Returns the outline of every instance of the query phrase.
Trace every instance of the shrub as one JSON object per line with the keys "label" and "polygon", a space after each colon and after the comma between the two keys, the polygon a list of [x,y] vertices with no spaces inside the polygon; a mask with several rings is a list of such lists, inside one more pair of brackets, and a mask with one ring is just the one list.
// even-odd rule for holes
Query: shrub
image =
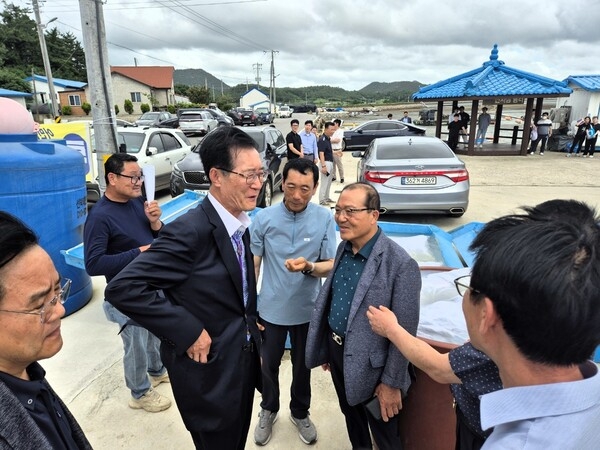
{"label": "shrub", "polygon": [[114,106],[115,111],[115,115],[118,115],[120,111],[119,107],[116,103]]}
{"label": "shrub", "polygon": [[62,114],[63,116],[67,116],[72,115],[72,111],[71,106],[67,105],[66,105],[62,107]]}
{"label": "shrub", "polygon": [[81,106],[82,109],[86,115],[90,115],[89,114],[91,110],[91,106],[88,102],[84,102]]}
{"label": "shrub", "polygon": [[169,113],[174,114],[175,114],[177,109],[175,105],[168,105],[167,110]]}
{"label": "shrub", "polygon": [[128,99],[127,98],[124,102],[124,108],[127,113],[127,114],[131,115],[132,114],[134,109],[132,101]]}
{"label": "shrub", "polygon": [[150,106],[146,103],[142,103],[140,106],[141,112],[144,113],[149,112],[150,110]]}

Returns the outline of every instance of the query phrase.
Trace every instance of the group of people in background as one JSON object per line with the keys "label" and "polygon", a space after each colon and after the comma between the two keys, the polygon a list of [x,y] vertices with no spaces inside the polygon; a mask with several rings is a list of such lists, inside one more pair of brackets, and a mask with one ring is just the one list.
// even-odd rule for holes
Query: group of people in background
{"label": "group of people in background", "polygon": [[600,123],[598,123],[598,116],[587,116],[576,122],[576,129],[572,144],[569,147],[565,156],[569,157],[574,153],[578,156],[593,158],[598,135],[600,132]]}
{"label": "group of people in background", "polygon": [[312,120],[306,120],[302,132],[298,131],[300,123],[297,119],[290,120],[291,131],[286,135],[287,155],[288,161],[298,158],[304,158],[310,160],[320,168],[320,179],[319,204],[325,206],[335,203],[330,197],[330,190],[332,182],[337,180],[336,173],[339,177],[339,183],[344,184],[343,149],[343,140],[344,134],[341,118],[325,122],[320,136]]}

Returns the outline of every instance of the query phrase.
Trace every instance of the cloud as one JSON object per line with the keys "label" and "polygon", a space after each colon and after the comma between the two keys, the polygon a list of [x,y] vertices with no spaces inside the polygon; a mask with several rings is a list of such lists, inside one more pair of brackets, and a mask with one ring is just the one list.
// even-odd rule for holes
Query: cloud
{"label": "cloud", "polygon": [[[549,0],[539,4],[517,0],[494,1],[464,0],[458,3],[415,0],[411,2],[347,0],[343,1],[321,0],[242,0],[238,1],[180,0],[174,1],[112,0],[104,4],[104,16],[108,41],[134,50],[138,53],[109,44],[110,63],[116,65],[133,65],[135,57],[139,65],[174,65],[177,69],[201,68],[220,78],[229,85],[254,81],[253,64],[262,64],[261,85],[268,85],[272,50],[278,50],[274,55],[277,86],[301,87],[315,85],[329,85],[358,90],[373,81],[387,82],[409,80],[432,83],[472,70],[488,60],[493,44],[499,44],[499,58],[509,66],[560,80],[571,74],[598,73],[596,58],[589,56],[591,49],[599,47],[600,35],[597,31],[597,18],[588,4]],[[64,1],[44,3],[43,18],[59,17],[61,31],[69,31],[81,38],[79,11],[66,7]]]}

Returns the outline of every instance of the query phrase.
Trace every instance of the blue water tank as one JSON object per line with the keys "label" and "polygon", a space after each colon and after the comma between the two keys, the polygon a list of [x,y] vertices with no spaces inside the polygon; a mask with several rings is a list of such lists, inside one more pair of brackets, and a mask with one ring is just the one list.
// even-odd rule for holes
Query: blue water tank
{"label": "blue water tank", "polygon": [[66,264],[60,250],[68,249],[82,242],[83,228],[87,213],[84,158],[80,153],[58,142],[46,141],[39,141],[36,134],[0,134],[0,209],[15,215],[32,228],[39,237],[41,246],[48,252],[61,276],[69,278],[73,281],[69,297],[64,304],[68,315],[84,306],[92,298],[92,281],[85,271]]}

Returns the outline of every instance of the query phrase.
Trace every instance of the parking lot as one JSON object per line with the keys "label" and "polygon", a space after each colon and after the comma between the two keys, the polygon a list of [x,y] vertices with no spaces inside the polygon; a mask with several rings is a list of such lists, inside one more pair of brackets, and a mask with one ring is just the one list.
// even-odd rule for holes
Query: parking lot
{"label": "parking lot", "polygon": [[[102,310],[104,279],[94,277],[94,297],[86,307],[63,320],[62,331],[65,343],[62,351],[52,359],[43,362],[49,381],[67,404],[80,423],[93,446],[98,449],[193,449],[192,442],[182,423],[175,406],[164,412],[153,414],[128,408],[127,401],[129,393],[124,384],[121,365],[122,348],[116,325],[107,321]],[[554,198],[571,198],[584,201],[598,209],[600,200],[600,159],[565,158],[564,154],[546,151],[545,156],[511,157],[460,157],[465,161],[471,177],[470,207],[462,218],[429,215],[401,216],[383,216],[383,220],[434,224],[447,230],[472,221],[484,222],[501,215],[516,211],[519,206],[536,204]],[[345,426],[329,376],[320,369],[314,369],[313,374],[313,405],[310,413],[319,433],[319,441],[312,447],[318,449],[341,449],[350,447],[345,431]],[[295,429],[288,419],[289,385],[291,378],[290,360],[285,356],[281,369],[281,414],[267,448],[275,450],[302,449],[306,447],[299,439]],[[356,160],[347,152],[344,157],[346,183],[356,179]],[[259,448],[252,443],[252,432],[256,423],[260,398],[258,393],[255,398],[254,415],[247,449]],[[275,124],[285,135],[289,129],[289,119],[276,119]],[[336,199],[343,185],[335,181],[332,186],[332,198]],[[170,396],[170,385],[161,384],[157,389],[163,394]],[[160,202],[170,199],[168,191],[162,191],[159,196]],[[293,114],[302,123],[311,116],[304,114]],[[273,201],[281,201],[282,194],[277,192]],[[434,134],[428,129],[428,135]]]}

